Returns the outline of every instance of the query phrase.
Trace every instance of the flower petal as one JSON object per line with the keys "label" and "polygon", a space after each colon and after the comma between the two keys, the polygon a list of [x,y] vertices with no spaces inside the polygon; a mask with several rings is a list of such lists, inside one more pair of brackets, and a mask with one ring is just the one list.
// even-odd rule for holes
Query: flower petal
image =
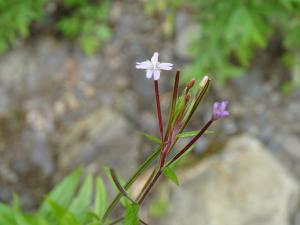
{"label": "flower petal", "polygon": [[213,105],[213,111],[217,111],[219,107],[219,102],[215,102]]}
{"label": "flower petal", "polygon": [[156,52],[155,52],[152,57],[151,60],[152,64],[156,64],[158,62],[158,58],[159,54]]}
{"label": "flower petal", "polygon": [[151,78],[153,74],[153,70],[147,70],[146,75],[147,78],[150,79],[151,79]]}
{"label": "flower petal", "polygon": [[221,111],[225,111],[227,107],[228,103],[227,101],[224,101],[220,103],[219,108]]}
{"label": "flower petal", "polygon": [[159,63],[158,68],[162,70],[172,70],[173,64],[171,63]]}
{"label": "flower petal", "polygon": [[158,80],[160,77],[160,72],[161,71],[157,70],[152,71],[154,72],[154,80]]}
{"label": "flower petal", "polygon": [[229,112],[228,111],[224,111],[222,114],[222,116],[223,118],[229,116]]}
{"label": "flower petal", "polygon": [[136,64],[136,68],[139,69],[149,69],[153,68],[153,67],[152,63],[148,60],[147,61],[141,62],[137,62]]}

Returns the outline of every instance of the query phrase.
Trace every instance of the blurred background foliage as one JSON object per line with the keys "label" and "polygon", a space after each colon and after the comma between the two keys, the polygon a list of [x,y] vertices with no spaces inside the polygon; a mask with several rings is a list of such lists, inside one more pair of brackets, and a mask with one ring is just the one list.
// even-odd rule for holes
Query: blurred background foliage
{"label": "blurred background foliage", "polygon": [[[280,38],[280,42],[284,49],[284,53],[282,56],[282,62],[292,70],[293,76],[293,83],[299,85],[300,70],[297,65],[299,65],[300,27],[300,0],[246,0],[242,1],[238,0],[219,1],[191,0],[186,1],[180,0],[147,0],[145,3],[145,11],[151,15],[157,12],[164,12],[164,31],[167,36],[171,36],[174,26],[174,19],[177,11],[183,8],[189,8],[199,23],[200,29],[200,33],[198,37],[191,46],[190,52],[194,60],[186,72],[194,76],[199,71],[212,74],[217,75],[219,83],[223,83],[226,78],[238,76],[242,74],[251,64],[255,56],[260,49],[264,49],[270,44],[270,40],[275,36]],[[199,57],[203,55],[204,53],[205,57]]]}
{"label": "blurred background foliage", "polygon": [[0,0],[0,52],[4,52],[10,47],[14,47],[20,39],[29,37],[33,32],[33,30],[41,29],[45,30],[49,28],[54,28],[53,31],[56,34],[61,34],[66,38],[78,41],[79,44],[82,50],[88,55],[92,54],[100,48],[103,42],[111,37],[111,31],[108,25],[108,20],[107,20],[110,10],[110,1],[104,0],[99,1],[79,0],[65,0],[54,2],[47,0],[11,0],[13,1]]}
{"label": "blurred background foliage", "polygon": [[[174,32],[176,13],[183,8],[189,8],[199,23],[200,28],[200,34],[189,50],[194,61],[188,69],[188,74],[199,74],[195,71],[201,71],[208,73],[216,74],[220,83],[223,83],[226,78],[237,76],[250,66],[257,51],[266,48],[274,35],[280,38],[284,51],[282,59],[284,64],[292,70],[294,84],[300,84],[299,54],[300,42],[300,0],[243,0],[212,1],[198,0],[144,0],[143,3],[145,12],[150,16],[160,13],[163,18],[163,28],[166,38],[171,38]],[[10,46],[14,47],[20,38],[26,38],[31,35],[32,27],[38,23],[40,27],[47,26],[53,26],[55,32],[60,34],[69,39],[76,40],[86,54],[90,55],[100,49],[103,42],[111,38],[112,34],[108,19],[111,1],[69,0],[64,0],[56,2],[51,13],[47,9],[47,4],[55,4],[47,0],[27,0],[23,1],[15,0],[10,1],[0,0],[0,52],[5,52]],[[47,22],[47,17],[51,17],[51,23]],[[199,57],[204,53],[206,57]]]}

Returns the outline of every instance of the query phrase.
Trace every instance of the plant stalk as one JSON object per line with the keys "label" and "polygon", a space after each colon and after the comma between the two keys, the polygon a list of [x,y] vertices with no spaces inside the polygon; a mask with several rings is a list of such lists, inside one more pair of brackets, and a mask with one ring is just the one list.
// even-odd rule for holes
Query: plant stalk
{"label": "plant stalk", "polygon": [[159,128],[160,132],[160,136],[163,144],[164,139],[163,138],[163,124],[161,110],[160,98],[159,93],[158,80],[154,80],[155,95],[156,101],[157,116],[158,120]]}

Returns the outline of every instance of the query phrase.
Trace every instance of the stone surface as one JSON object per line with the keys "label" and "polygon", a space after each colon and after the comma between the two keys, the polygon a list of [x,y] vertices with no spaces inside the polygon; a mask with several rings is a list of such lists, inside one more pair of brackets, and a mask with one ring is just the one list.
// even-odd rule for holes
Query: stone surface
{"label": "stone surface", "polygon": [[58,143],[60,143],[58,150],[59,160],[58,164],[61,171],[69,170],[77,165],[84,165],[95,171],[99,172],[105,164],[105,166],[113,167],[118,173],[124,177],[128,177],[137,166],[138,153],[138,149],[140,142],[140,137],[131,134],[134,133],[133,128],[123,116],[109,108],[101,108],[80,119],[67,129],[60,135]]}
{"label": "stone surface", "polygon": [[298,184],[295,180],[264,147],[258,140],[250,136],[239,136],[229,141],[222,154],[206,160],[192,169],[181,174],[182,185],[173,191],[170,203],[170,209],[168,214],[160,224],[177,225],[188,225],[192,224],[203,225],[289,225],[299,199],[299,189]]}

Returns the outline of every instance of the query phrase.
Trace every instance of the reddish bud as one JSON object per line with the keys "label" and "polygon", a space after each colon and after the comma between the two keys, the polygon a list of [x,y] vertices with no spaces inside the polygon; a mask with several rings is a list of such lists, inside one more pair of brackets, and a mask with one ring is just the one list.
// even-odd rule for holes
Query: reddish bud
{"label": "reddish bud", "polygon": [[195,82],[195,79],[194,79],[190,80],[190,81],[187,86],[188,89],[190,89],[194,86]]}

